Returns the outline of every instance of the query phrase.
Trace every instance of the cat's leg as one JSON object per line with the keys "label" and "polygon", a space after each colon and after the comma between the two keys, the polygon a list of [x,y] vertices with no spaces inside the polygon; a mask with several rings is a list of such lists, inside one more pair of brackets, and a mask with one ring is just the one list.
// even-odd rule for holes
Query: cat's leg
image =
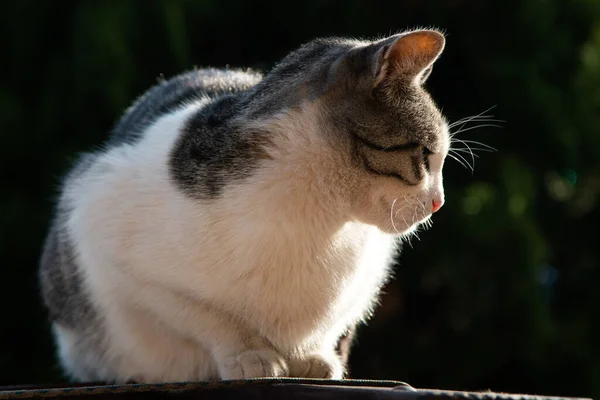
{"label": "cat's leg", "polygon": [[229,380],[263,377],[277,377],[289,375],[288,364],[283,356],[265,339],[261,337],[258,333],[231,320],[225,315],[216,315],[208,311],[202,319],[204,327],[215,334],[211,335],[204,332],[201,339],[210,350],[217,367],[220,379]]}
{"label": "cat's leg", "polygon": [[[170,354],[170,350],[157,348],[161,343],[160,338],[150,340],[141,338],[149,336],[147,327],[159,320],[161,325],[183,340],[192,341],[203,348],[206,355],[212,358],[211,363],[215,371],[211,371],[200,368],[196,379],[200,380],[215,379],[214,372],[221,380],[229,380],[262,377],[276,377],[289,375],[287,360],[272,345],[257,332],[246,326],[237,319],[206,301],[180,295],[163,287],[152,285],[152,289],[146,286],[144,291],[137,291],[136,301],[148,308],[144,313],[126,306],[117,308],[111,319],[119,329],[126,329],[126,333],[119,341],[128,344],[122,348],[140,347],[145,341],[149,344],[146,349],[139,349],[138,353],[149,352]],[[143,369],[147,363],[135,363]],[[147,380],[146,376],[142,373],[138,379]],[[175,347],[166,343],[166,347]]]}
{"label": "cat's leg", "polygon": [[278,352],[274,350],[266,348],[258,349],[246,350],[226,358],[219,366],[220,378],[225,380],[255,378],[256,377],[274,377],[289,376],[288,365]]}
{"label": "cat's leg", "polygon": [[329,350],[324,349],[319,351],[311,352],[300,357],[295,357],[289,360],[290,370],[290,376],[306,378],[315,378],[334,379],[338,380],[343,378],[345,373],[345,369],[343,364],[339,357],[333,349]]}
{"label": "cat's leg", "polygon": [[203,313],[195,312],[195,319],[204,330],[197,333],[198,338],[210,352],[216,365],[220,379],[227,380],[244,379],[262,377],[279,377],[288,375],[288,364],[282,355],[271,345],[257,333],[238,324],[224,315],[216,315],[206,308]]}
{"label": "cat's leg", "polygon": [[303,355],[294,357],[290,361],[290,375],[297,377],[312,378],[343,379],[347,374],[347,366],[350,349],[354,336],[356,325],[352,325],[347,330],[340,338],[335,341],[335,347],[328,344],[322,344],[318,350],[310,351]]}
{"label": "cat's leg", "polygon": [[98,337],[95,337],[88,332],[82,332],[68,328],[58,323],[52,323],[52,329],[56,344],[59,360],[64,372],[74,381],[87,382],[104,381],[109,382],[115,379],[114,373],[111,375],[110,370],[102,367],[104,365],[102,344]]}
{"label": "cat's leg", "polygon": [[338,341],[335,350],[341,361],[343,366],[346,371],[346,377],[349,373],[348,370],[348,366],[351,348],[352,346],[356,330],[356,323],[350,327],[347,331]]}

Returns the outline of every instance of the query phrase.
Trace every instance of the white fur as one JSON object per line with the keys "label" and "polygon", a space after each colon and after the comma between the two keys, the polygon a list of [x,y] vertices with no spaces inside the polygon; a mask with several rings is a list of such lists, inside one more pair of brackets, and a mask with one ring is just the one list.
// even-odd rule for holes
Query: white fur
{"label": "white fur", "polygon": [[[248,180],[227,186],[220,200],[193,200],[176,189],[168,176],[168,157],[186,119],[204,103],[199,102],[162,117],[148,129],[139,143],[111,149],[102,154],[91,169],[66,188],[65,196],[73,210],[67,224],[91,298],[104,320],[106,352],[81,354],[76,349],[77,338],[64,327],[55,327],[63,363],[80,379],[136,380],[145,381],[228,379],[268,375],[294,375],[342,378],[343,370],[333,351],[339,336],[352,324],[369,316],[386,275],[396,241],[389,228],[391,200],[408,194],[383,177],[367,198],[379,200],[380,191],[389,202],[373,224],[367,224],[359,210],[371,200],[350,202],[349,190],[360,190],[351,181],[368,182],[358,171],[351,170],[344,155],[337,153],[317,130],[323,129],[313,108],[304,107],[302,119],[291,114],[267,123],[276,134],[270,156]],[[441,196],[441,161],[435,161],[436,176],[422,191],[428,199]],[[407,231],[418,221],[414,220],[401,230]]]}

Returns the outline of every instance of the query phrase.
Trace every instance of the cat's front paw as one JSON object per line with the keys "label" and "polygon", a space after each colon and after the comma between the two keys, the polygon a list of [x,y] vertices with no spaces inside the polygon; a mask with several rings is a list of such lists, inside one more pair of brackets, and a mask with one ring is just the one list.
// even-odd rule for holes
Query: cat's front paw
{"label": "cat's front paw", "polygon": [[327,354],[314,353],[303,358],[290,360],[290,375],[294,377],[311,378],[319,378],[339,380],[343,378],[345,371],[343,366],[338,357],[334,354],[329,355]]}
{"label": "cat's front paw", "polygon": [[276,352],[270,349],[259,349],[257,350],[249,350],[228,358],[224,360],[220,368],[221,379],[226,380],[233,380],[264,377],[279,377],[288,375],[288,366],[284,359]]}

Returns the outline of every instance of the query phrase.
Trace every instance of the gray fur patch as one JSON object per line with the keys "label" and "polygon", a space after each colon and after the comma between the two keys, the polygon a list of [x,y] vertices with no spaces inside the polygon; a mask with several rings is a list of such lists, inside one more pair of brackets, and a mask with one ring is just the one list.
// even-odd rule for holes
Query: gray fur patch
{"label": "gray fur patch", "polygon": [[268,140],[265,136],[261,136],[254,132],[248,132],[238,125],[236,118],[240,112],[241,106],[238,98],[234,96],[224,96],[201,109],[188,120],[176,145],[172,152],[170,159],[170,171],[176,185],[191,197],[207,199],[216,197],[220,195],[224,186],[233,181],[242,179],[249,176],[259,161],[268,157],[262,147]]}
{"label": "gray fur patch", "polygon": [[109,147],[123,143],[132,143],[139,139],[145,129],[161,116],[187,104],[205,97],[216,98],[223,95],[247,90],[263,77],[257,72],[245,72],[230,70],[206,69],[199,69],[180,74],[168,80],[164,80],[146,92],[127,110],[114,129],[108,143]]}
{"label": "gray fur patch", "polygon": [[[90,302],[84,287],[84,283],[77,266],[76,251],[65,226],[71,212],[65,201],[61,198],[56,206],[55,217],[45,241],[40,263],[39,276],[39,282],[43,300],[49,313],[50,320],[59,323],[67,328],[78,329],[84,326],[94,326],[98,319],[97,314]],[[91,168],[96,158],[96,154],[83,154],[76,163],[73,168],[64,179],[63,187],[77,179]]]}
{"label": "gray fur patch", "polygon": [[[56,215],[45,242],[40,262],[40,267],[38,275],[42,298],[50,319],[55,327],[59,327],[73,332],[67,349],[60,349],[78,357],[69,357],[68,363],[75,363],[71,366],[63,365],[65,372],[78,379],[98,379],[94,372],[94,367],[83,363],[89,354],[102,355],[105,351],[105,338],[102,320],[99,314],[90,301],[83,278],[77,264],[76,250],[66,228],[66,221],[72,211],[62,198],[58,203],[56,209]],[[65,178],[65,183],[72,183],[88,170],[93,165],[96,154],[84,154]],[[98,359],[97,355],[91,359]]]}
{"label": "gray fur patch", "polygon": [[[289,110],[307,101],[320,101],[330,124],[327,129],[355,142],[353,156],[357,165],[376,175],[395,177],[408,185],[417,185],[426,173],[427,153],[436,148],[437,139],[443,122],[442,117],[427,93],[421,86],[413,84],[403,75],[390,77],[394,82],[377,83],[378,72],[382,68],[381,53],[402,35],[398,35],[375,42],[369,42],[336,38],[318,39],[304,45],[287,56],[260,81],[256,80],[254,85],[217,93],[210,102],[189,119],[171,156],[170,169],[175,185],[192,197],[206,199],[218,197],[227,184],[250,176],[266,153],[263,148],[270,143],[269,132],[248,132],[245,128],[248,122],[267,119],[279,112]],[[201,83],[203,75],[199,73],[186,96],[199,96],[205,86]],[[148,99],[161,93],[151,89]],[[174,78],[174,85],[183,78]]]}
{"label": "gray fur patch", "polygon": [[56,222],[51,229],[46,241],[41,260],[41,267],[39,273],[43,299],[48,310],[51,320],[70,328],[76,328],[83,324],[87,325],[96,318],[95,313],[84,290],[82,281],[77,268],[74,250],[68,239]]}
{"label": "gray fur patch", "polygon": [[356,45],[357,42],[339,38],[319,38],[305,44],[287,56],[272,69],[261,82],[257,84],[244,100],[246,117],[250,119],[264,118],[272,115],[283,109],[291,108],[308,99],[313,100],[324,93],[327,88],[330,77],[330,67],[335,60]]}

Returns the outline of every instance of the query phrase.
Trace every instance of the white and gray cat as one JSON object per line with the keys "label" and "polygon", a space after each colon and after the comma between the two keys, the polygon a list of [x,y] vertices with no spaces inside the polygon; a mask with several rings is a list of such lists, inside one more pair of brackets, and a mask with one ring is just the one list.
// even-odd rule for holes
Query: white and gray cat
{"label": "white and gray cat", "polygon": [[65,179],[41,261],[40,278],[44,301],[50,314],[62,367],[75,380],[158,382],[284,376],[340,379],[345,375],[345,364],[335,349],[340,339],[372,314],[399,237],[413,231],[443,205],[442,167],[449,148],[448,125],[422,85],[446,43],[442,34],[434,30],[417,30],[374,41],[317,39],[292,52],[264,77],[254,72],[202,69],[185,73],[153,87],[128,109],[102,150],[84,155]]}

